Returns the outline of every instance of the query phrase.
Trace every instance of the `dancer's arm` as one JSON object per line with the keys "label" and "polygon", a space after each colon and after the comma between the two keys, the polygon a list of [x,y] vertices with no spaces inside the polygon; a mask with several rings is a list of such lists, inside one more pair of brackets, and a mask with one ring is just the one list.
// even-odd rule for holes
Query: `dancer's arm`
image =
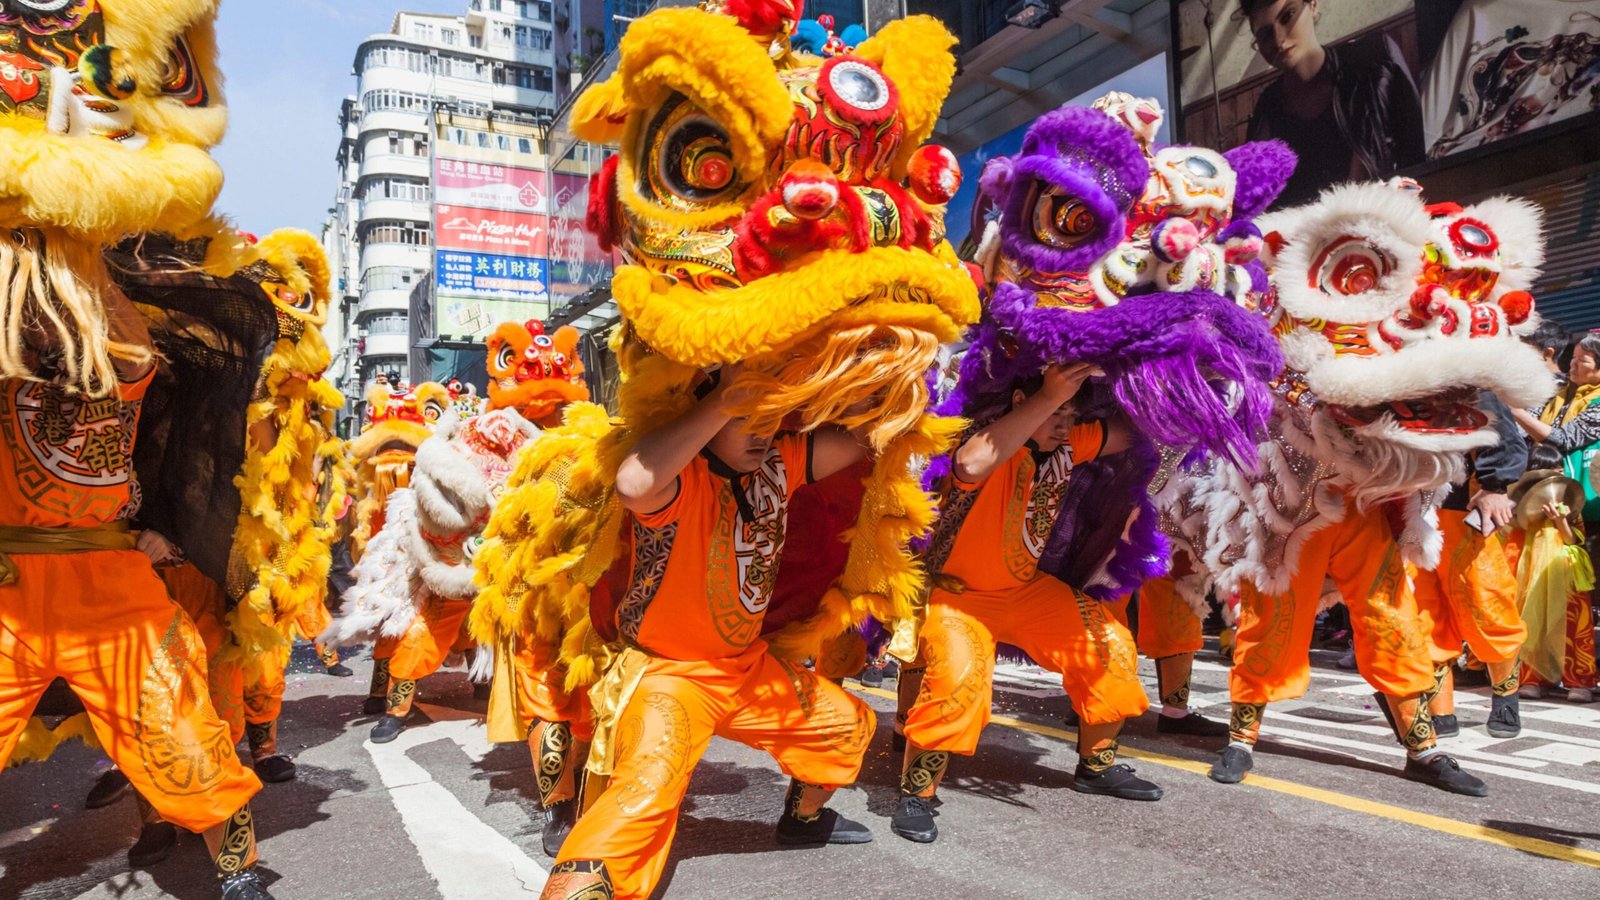
{"label": "dancer's arm", "polygon": [[980,484],[1003,463],[1021,449],[1033,433],[1063,405],[1071,400],[1085,381],[1099,370],[1090,364],[1082,363],[1066,366],[1051,366],[1045,369],[1043,386],[1032,395],[1017,403],[1012,410],[972,436],[957,451],[954,458],[954,469],[957,479],[967,484]]}
{"label": "dancer's arm", "polygon": [[618,469],[616,488],[623,505],[632,512],[644,514],[656,512],[671,503],[677,496],[679,475],[732,418],[722,401],[727,388],[735,374],[729,369],[716,387],[682,417],[642,438],[626,456]]}

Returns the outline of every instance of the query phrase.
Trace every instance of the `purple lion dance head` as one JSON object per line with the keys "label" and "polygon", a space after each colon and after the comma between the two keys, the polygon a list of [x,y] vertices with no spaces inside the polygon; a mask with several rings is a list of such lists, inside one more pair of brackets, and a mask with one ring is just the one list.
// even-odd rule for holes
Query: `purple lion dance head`
{"label": "purple lion dance head", "polygon": [[940,411],[965,416],[979,429],[1009,409],[1013,387],[1051,364],[1088,362],[1106,372],[1095,384],[1091,414],[1121,411],[1141,436],[1132,451],[1084,466],[1075,472],[1039,568],[1100,599],[1118,598],[1167,570],[1169,551],[1147,490],[1161,467],[1161,448],[1179,462],[1207,455],[1249,469],[1272,405],[1267,383],[1281,372],[1280,350],[1254,306],[1268,286],[1260,262],[1261,235],[1251,222],[1278,196],[1296,160],[1281,142],[1252,143],[1221,154],[1200,147],[1155,145],[1153,139],[1163,114],[1156,102],[1114,93],[1087,107],[1064,107],[1042,116],[1029,130],[1018,155],[991,160],[981,176],[979,208],[989,210],[977,256],[991,289],[986,315],[975,331],[955,389]]}

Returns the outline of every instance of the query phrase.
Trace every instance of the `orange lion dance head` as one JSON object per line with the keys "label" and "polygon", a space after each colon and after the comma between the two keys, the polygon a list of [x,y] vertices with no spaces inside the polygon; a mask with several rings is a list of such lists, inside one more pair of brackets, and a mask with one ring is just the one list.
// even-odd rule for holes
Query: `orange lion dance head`
{"label": "orange lion dance head", "polygon": [[561,412],[567,403],[588,400],[589,394],[584,379],[584,367],[577,354],[578,330],[565,325],[548,335],[543,321],[533,319],[523,323],[508,322],[500,324],[488,339],[489,409],[514,408],[533,423],[543,426],[558,425]]}

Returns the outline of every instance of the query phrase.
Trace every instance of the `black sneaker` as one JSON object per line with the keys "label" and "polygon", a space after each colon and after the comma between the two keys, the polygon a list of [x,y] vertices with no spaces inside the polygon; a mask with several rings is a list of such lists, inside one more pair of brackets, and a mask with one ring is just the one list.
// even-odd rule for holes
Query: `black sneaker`
{"label": "black sneaker", "polygon": [[546,819],[542,831],[541,842],[544,853],[553,859],[558,855],[561,848],[575,824],[577,816],[576,801],[569,799],[552,804],[546,811]]}
{"label": "black sneaker", "polygon": [[1403,772],[1405,778],[1433,786],[1452,793],[1485,798],[1489,792],[1487,787],[1481,780],[1462,770],[1458,762],[1452,757],[1442,752],[1438,752],[1422,760],[1407,758]]}
{"label": "black sneaker", "polygon": [[1491,736],[1502,738],[1510,738],[1518,736],[1521,730],[1519,697],[1515,694],[1505,696],[1493,696],[1492,701],[1492,708],[1486,724],[1488,732]]}
{"label": "black sneaker", "polygon": [[893,751],[897,753],[904,753],[907,744],[907,740],[904,734],[899,732],[892,732],[891,744]]}
{"label": "black sneaker", "polygon": [[1226,784],[1235,784],[1242,781],[1246,772],[1253,768],[1253,752],[1231,744],[1220,752],[1217,760],[1213,765],[1208,776],[1215,782]]}
{"label": "black sneaker", "polygon": [[405,730],[406,726],[403,719],[394,715],[384,714],[374,725],[369,736],[369,740],[374,743],[381,744],[393,741]]}
{"label": "black sneaker", "polygon": [[1116,764],[1099,773],[1090,772],[1080,761],[1074,776],[1073,789],[1081,793],[1116,797],[1122,799],[1142,801],[1156,801],[1162,798],[1163,790],[1153,783],[1135,776],[1133,767],[1123,764]]}
{"label": "black sneaker", "polygon": [[896,834],[908,840],[919,843],[931,843],[938,837],[938,829],[934,819],[935,814],[928,799],[916,796],[903,796],[897,809],[891,820],[891,830]]}
{"label": "black sneaker", "polygon": [[349,677],[354,675],[354,671],[342,663],[336,663],[326,668],[326,673],[331,676],[338,677]]}
{"label": "black sneaker", "polygon": [[859,675],[859,680],[862,685],[868,687],[881,687],[884,681],[884,676],[883,669],[878,667],[869,665],[862,670]]}
{"label": "black sneaker", "polygon": [[383,696],[368,696],[363,702],[361,711],[365,715],[381,715],[387,711],[387,699]]}
{"label": "black sneaker", "polygon": [[286,756],[279,754],[262,758],[254,761],[254,769],[258,777],[265,783],[282,783],[295,779],[297,772],[297,766]]}
{"label": "black sneaker", "polygon": [[778,821],[776,829],[776,842],[786,845],[840,844],[859,844],[872,842],[872,834],[866,826],[842,816],[832,809],[824,808],[816,819],[806,822],[787,812]]}
{"label": "black sneaker", "polygon": [[86,796],[84,803],[86,809],[99,809],[115,803],[129,792],[131,785],[126,776],[116,767],[105,772],[97,781]]}
{"label": "black sneaker", "polygon": [[1208,719],[1196,712],[1192,711],[1180,718],[1163,715],[1157,717],[1157,732],[1161,734],[1182,735],[1202,737],[1226,737],[1229,733],[1229,725]]}
{"label": "black sneaker", "polygon": [[889,678],[898,679],[899,671],[899,663],[890,657],[883,665],[881,670],[884,678]]}
{"label": "black sneaker", "polygon": [[274,900],[253,867],[228,877],[221,881],[221,900]]}
{"label": "black sneaker", "polygon": [[128,863],[135,868],[146,868],[157,864],[166,859],[178,840],[177,830],[175,826],[163,821],[143,824],[137,842],[127,852]]}
{"label": "black sneaker", "polygon": [[1436,736],[1440,738],[1457,736],[1460,732],[1459,720],[1455,714],[1442,714],[1432,716],[1432,722]]}
{"label": "black sneaker", "polygon": [[1064,726],[1070,729],[1075,729],[1080,727],[1081,721],[1080,717],[1070,705],[1062,719]]}

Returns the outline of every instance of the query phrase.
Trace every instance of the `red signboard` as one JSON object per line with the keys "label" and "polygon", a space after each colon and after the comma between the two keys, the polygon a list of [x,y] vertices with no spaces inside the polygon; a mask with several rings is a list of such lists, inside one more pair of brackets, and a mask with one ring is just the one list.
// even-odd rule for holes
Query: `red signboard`
{"label": "red signboard", "polygon": [[548,213],[545,172],[516,166],[442,158],[437,161],[434,189],[437,202],[448,205],[538,213]]}
{"label": "red signboard", "polygon": [[537,214],[491,210],[469,207],[440,204],[436,208],[435,247],[445,250],[459,250],[516,257],[546,258],[548,254],[547,216]]}

